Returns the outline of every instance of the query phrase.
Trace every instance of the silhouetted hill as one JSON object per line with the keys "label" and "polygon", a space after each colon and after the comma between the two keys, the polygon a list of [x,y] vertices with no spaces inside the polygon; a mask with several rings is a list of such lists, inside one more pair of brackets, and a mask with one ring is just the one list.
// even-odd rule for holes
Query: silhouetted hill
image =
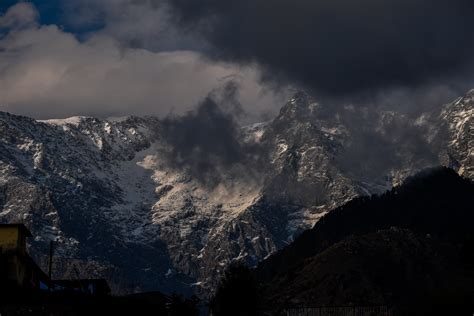
{"label": "silhouetted hill", "polygon": [[174,316],[195,316],[199,315],[199,300],[195,297],[188,298],[175,294],[168,296],[158,292],[152,292],[138,293],[126,296],[94,295],[71,291],[60,291],[56,292],[29,290],[17,288],[11,288],[7,289],[0,289],[0,315],[5,316],[33,315],[46,316],[83,316],[108,315],[121,316],[137,315],[144,316],[151,315]]}
{"label": "silhouetted hill", "polygon": [[463,178],[450,169],[446,168],[437,168],[424,171],[410,178],[401,186],[393,189],[379,196],[359,197],[336,209],[325,216],[310,230],[306,231],[291,244],[266,260],[259,265],[257,270],[259,277],[264,280],[276,274],[284,272],[304,259],[314,255],[335,243],[355,234],[363,234],[396,226],[411,229],[415,231],[454,238],[460,238],[473,233],[474,205],[474,186],[471,181]]}
{"label": "silhouetted hill", "polygon": [[440,311],[439,305],[470,308],[474,299],[474,195],[474,184],[446,168],[429,169],[409,179],[404,184],[382,195],[357,198],[331,212],[319,221],[314,228],[305,232],[293,243],[260,264],[255,271],[261,287],[261,301],[266,308],[299,305],[386,305],[403,306],[413,312],[415,307],[427,312],[430,307]]}

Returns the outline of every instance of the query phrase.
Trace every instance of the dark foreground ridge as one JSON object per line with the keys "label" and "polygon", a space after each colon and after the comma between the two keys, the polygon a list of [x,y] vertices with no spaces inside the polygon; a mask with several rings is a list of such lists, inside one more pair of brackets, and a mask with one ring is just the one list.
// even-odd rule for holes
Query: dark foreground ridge
{"label": "dark foreground ridge", "polygon": [[[263,262],[253,272],[239,266],[229,270],[213,302],[217,315],[253,315],[253,311],[247,309],[244,313],[234,312],[239,306],[230,307],[243,294],[246,301],[254,302],[255,309],[270,311],[271,315],[285,314],[291,311],[307,311],[303,315],[320,310],[315,307],[333,306],[388,306],[394,315],[420,315],[433,314],[456,315],[471,315],[474,311],[474,228],[474,184],[446,168],[437,168],[424,171],[383,195],[357,198],[328,214],[311,229],[305,232],[290,245]],[[229,300],[229,295],[235,296],[233,300]]]}
{"label": "dark foreground ridge", "polygon": [[141,315],[145,316],[150,315],[177,316],[199,316],[198,301],[194,299],[185,299],[179,295],[167,296],[157,292],[144,293],[118,297],[107,295],[88,295],[83,293],[65,292],[52,292],[17,289],[8,291],[2,290],[0,293],[0,315],[16,315],[66,316],[93,315]]}

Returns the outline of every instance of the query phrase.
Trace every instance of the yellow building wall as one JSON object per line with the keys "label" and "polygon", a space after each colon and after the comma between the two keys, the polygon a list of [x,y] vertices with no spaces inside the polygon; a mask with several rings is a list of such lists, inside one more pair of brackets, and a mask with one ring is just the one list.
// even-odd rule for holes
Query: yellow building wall
{"label": "yellow building wall", "polygon": [[16,249],[19,247],[19,229],[16,227],[2,227],[4,228],[0,228],[0,246],[3,250],[3,251],[7,250]]}
{"label": "yellow building wall", "polygon": [[[6,278],[6,279],[15,283],[19,286],[35,287],[40,285],[33,266],[31,264],[27,259],[28,256],[26,250],[26,241],[24,232],[18,227],[0,227],[0,247],[4,253],[4,260],[2,269],[3,269],[2,273]],[[13,253],[9,251],[14,250]]]}

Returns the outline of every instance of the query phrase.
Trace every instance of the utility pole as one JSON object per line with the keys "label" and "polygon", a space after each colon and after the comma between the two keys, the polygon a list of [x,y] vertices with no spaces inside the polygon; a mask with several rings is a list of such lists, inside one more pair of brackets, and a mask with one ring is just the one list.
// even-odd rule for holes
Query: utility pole
{"label": "utility pole", "polygon": [[51,282],[52,274],[52,270],[53,254],[54,249],[53,251],[54,242],[51,239],[50,244],[49,261],[49,272],[48,274],[50,282]]}

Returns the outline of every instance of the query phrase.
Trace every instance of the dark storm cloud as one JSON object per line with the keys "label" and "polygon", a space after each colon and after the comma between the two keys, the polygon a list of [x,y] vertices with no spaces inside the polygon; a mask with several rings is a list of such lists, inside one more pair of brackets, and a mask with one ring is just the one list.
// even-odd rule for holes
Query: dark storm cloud
{"label": "dark storm cloud", "polygon": [[241,86],[237,80],[234,80],[233,76],[223,79],[227,80],[222,86],[217,88],[210,92],[208,97],[215,101],[215,102],[219,104],[219,108],[223,111],[229,113],[233,117],[237,119],[245,114],[245,112],[239,100],[239,97]]}
{"label": "dark storm cloud", "polygon": [[225,181],[225,177],[243,179],[251,179],[255,177],[256,167],[259,161],[265,159],[264,148],[252,139],[245,139],[242,128],[237,124],[237,117],[242,114],[243,110],[238,100],[239,88],[235,81],[230,80],[220,88],[213,91],[191,111],[183,115],[175,117],[168,117],[163,120],[161,134],[167,145],[165,157],[168,165],[176,169],[185,169],[195,179],[206,185],[214,186]]}
{"label": "dark storm cloud", "polygon": [[342,96],[371,93],[375,90],[403,86],[429,85],[431,81],[440,84],[454,84],[472,76],[472,65],[474,53],[474,0],[464,0],[291,0],[166,0],[177,22],[187,31],[203,37],[210,45],[209,57],[246,64],[257,63],[262,67],[264,79],[299,83],[321,95]]}
{"label": "dark storm cloud", "polygon": [[163,134],[165,139],[171,146],[171,157],[170,161],[178,167],[189,167],[198,174],[211,172],[214,168],[221,164],[227,166],[233,165],[241,160],[241,144],[237,141],[238,130],[231,116],[221,111],[215,101],[208,97],[193,111],[180,117],[165,119],[163,123]]}

